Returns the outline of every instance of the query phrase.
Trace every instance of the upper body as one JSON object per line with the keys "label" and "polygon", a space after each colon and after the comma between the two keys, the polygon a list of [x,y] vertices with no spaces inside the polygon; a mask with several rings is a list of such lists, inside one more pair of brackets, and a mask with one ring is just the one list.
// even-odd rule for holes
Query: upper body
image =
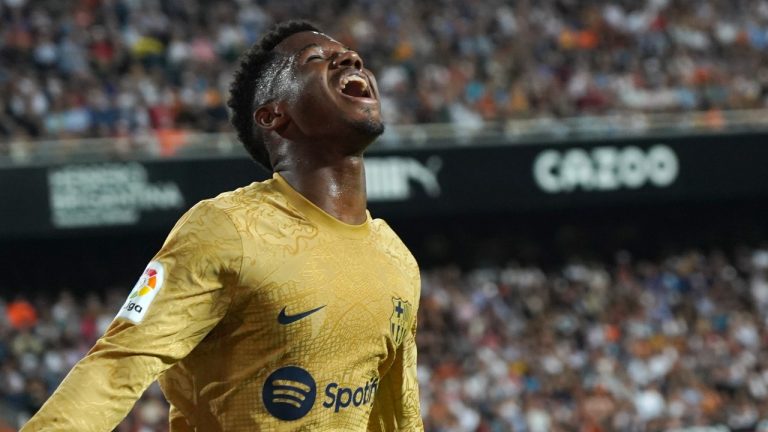
{"label": "upper body", "polygon": [[276,27],[244,54],[230,90],[231,119],[240,139],[256,161],[275,172],[273,178],[198,204],[181,219],[142,276],[110,328],[23,430],[108,431],[122,419],[141,392],[157,377],[171,405],[171,424],[173,431],[304,430],[420,430],[414,332],[419,293],[418,268],[406,248],[385,224],[367,214],[363,152],[384,130],[375,79],[358,54],[304,22],[290,22]]}
{"label": "upper body", "polygon": [[[354,226],[340,222],[309,202],[276,174],[273,178],[197,204],[179,222],[138,283],[109,329],[24,430],[112,430],[147,385],[157,378],[171,406],[171,431],[341,430],[414,430],[420,428],[414,334],[419,292],[418,267],[407,249],[385,223],[377,218]],[[82,415],[96,405],[100,415]]]}

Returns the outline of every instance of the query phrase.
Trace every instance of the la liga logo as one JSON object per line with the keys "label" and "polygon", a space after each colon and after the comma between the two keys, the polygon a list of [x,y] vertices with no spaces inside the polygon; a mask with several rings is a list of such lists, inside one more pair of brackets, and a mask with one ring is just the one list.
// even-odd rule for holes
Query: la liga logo
{"label": "la liga logo", "polygon": [[138,280],[125,303],[121,308],[116,318],[125,318],[137,324],[142,321],[148,308],[163,285],[164,279],[164,269],[162,264],[157,261],[151,261]]}
{"label": "la liga logo", "polygon": [[[155,268],[150,268],[148,267],[143,274],[133,291],[129,298],[141,297],[147,294],[156,288],[157,284],[158,276],[157,278],[158,272]],[[141,287],[140,289],[136,290],[140,285]]]}

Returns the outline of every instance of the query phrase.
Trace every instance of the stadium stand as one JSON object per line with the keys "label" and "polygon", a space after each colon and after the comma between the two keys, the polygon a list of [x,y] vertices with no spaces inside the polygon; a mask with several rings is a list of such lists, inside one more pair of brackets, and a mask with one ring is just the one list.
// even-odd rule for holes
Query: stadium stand
{"label": "stadium stand", "polygon": [[[122,138],[153,132],[172,144],[183,134],[230,132],[224,100],[236,56],[274,21],[295,17],[310,17],[343,42],[358,49],[379,78],[387,120],[396,124],[447,123],[469,129],[512,119],[543,121],[547,130],[568,119],[600,115],[626,115],[642,130],[646,116],[701,111],[698,121],[719,130],[735,110],[766,109],[768,86],[768,7],[766,1],[596,0],[521,0],[511,8],[506,0],[445,0],[426,2],[395,0],[273,2],[242,0],[209,2],[130,0],[0,0],[0,155],[23,161],[35,146],[67,146],[71,138],[106,138],[98,143],[121,143]],[[660,230],[668,215],[657,217],[656,226],[624,224],[656,252],[639,256],[620,248],[623,236],[608,237],[608,253],[571,255],[558,261],[500,252],[474,231],[454,240],[453,254],[402,229],[420,259],[441,249],[442,259],[425,260],[418,340],[423,415],[427,431],[571,431],[575,432],[705,430],[768,431],[768,252],[765,229],[746,241],[719,238],[714,249],[691,239],[709,235],[721,220],[736,219],[716,206],[695,210],[689,220],[709,219],[684,240],[673,242],[674,228]],[[64,240],[0,242],[0,259],[19,267],[0,275],[0,432],[13,431],[33,413],[112,320],[136,272],[155,249],[158,233],[118,258],[94,246],[104,242],[127,250],[128,239],[77,239],[90,258],[76,258]],[[152,385],[117,431],[146,432],[167,430],[167,405],[157,385]],[[92,265],[98,253],[113,260],[111,266]],[[482,223],[465,214],[461,229]],[[764,217],[749,218],[750,226],[764,226]],[[130,146],[121,150],[125,156],[141,150]],[[47,271],[39,271],[38,261],[49,261]],[[416,222],[410,231],[427,231]]]}
{"label": "stadium stand", "polygon": [[234,60],[272,21],[295,17],[310,17],[346,44],[355,47],[378,74],[386,117],[392,123],[457,123],[471,127],[487,121],[521,118],[558,118],[609,113],[699,111],[710,112],[705,121],[717,127],[722,121],[721,110],[765,108],[768,68],[762,53],[768,45],[765,35],[768,7],[756,0],[737,2],[652,0],[579,2],[571,0],[522,1],[513,8],[503,1],[444,0],[439,2],[385,1],[280,2],[228,1],[215,2],[99,0],[37,1],[15,0],[0,2],[0,131],[7,151],[23,152],[29,138],[116,137],[158,130],[171,139],[182,130],[213,132],[229,130],[224,102]]}

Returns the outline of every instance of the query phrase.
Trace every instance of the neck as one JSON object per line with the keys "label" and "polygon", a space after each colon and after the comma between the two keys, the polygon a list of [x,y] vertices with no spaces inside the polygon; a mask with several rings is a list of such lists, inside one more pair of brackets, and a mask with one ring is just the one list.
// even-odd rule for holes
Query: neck
{"label": "neck", "polygon": [[366,222],[367,198],[365,184],[365,173],[362,154],[353,156],[345,156],[333,162],[318,163],[316,158],[298,158],[281,161],[275,168],[275,172],[279,173],[293,188],[314,204],[330,215],[345,223],[357,225]]}

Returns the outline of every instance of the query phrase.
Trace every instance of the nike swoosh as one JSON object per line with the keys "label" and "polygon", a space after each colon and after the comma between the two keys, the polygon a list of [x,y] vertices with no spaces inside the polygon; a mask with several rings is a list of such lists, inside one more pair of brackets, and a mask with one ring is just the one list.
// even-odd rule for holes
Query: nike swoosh
{"label": "nike swoosh", "polygon": [[285,313],[287,306],[282,309],[278,315],[277,320],[279,324],[287,325],[302,319],[320,310],[326,306],[324,305],[317,308],[304,312],[297,314],[292,315],[288,315]]}

